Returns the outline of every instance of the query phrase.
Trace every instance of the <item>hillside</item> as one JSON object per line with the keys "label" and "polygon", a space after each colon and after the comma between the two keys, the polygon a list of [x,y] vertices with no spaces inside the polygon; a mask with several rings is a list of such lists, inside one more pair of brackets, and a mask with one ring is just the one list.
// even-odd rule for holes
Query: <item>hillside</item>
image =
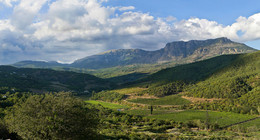
{"label": "hillside", "polygon": [[85,92],[86,93],[91,92],[91,90],[101,90],[110,88],[112,85],[111,83],[107,81],[88,74],[84,74],[72,72],[62,71],[57,71],[45,69],[39,69],[21,68],[17,68],[9,66],[0,66],[0,85],[3,87],[10,87],[19,89],[24,90],[34,91],[36,92],[41,91],[39,92],[46,91],[76,91],[81,93]]}
{"label": "hillside", "polygon": [[[197,99],[197,102],[190,107],[191,108],[205,109],[241,113],[247,113],[256,114],[259,112],[260,100],[260,55],[260,51],[247,54],[228,55],[220,56],[206,60],[189,64],[182,65],[175,67],[162,70],[147,77],[132,83],[125,84],[125,86],[133,88],[145,88],[137,95],[147,95],[159,97],[162,97],[183,92],[182,96],[190,96],[186,99]],[[208,99],[215,101],[212,103],[204,103],[202,102]]]}
{"label": "hillside", "polygon": [[239,57],[239,53],[238,55],[224,55],[205,60],[188,64],[185,64],[170,68],[164,69],[153,74],[147,77],[137,81],[133,82],[134,83],[140,84],[141,83],[147,85],[160,85],[175,81],[179,81],[192,82],[192,83],[203,80],[210,76],[214,73],[223,68],[229,65],[235,60]]}
{"label": "hillside", "polygon": [[150,75],[147,77],[135,82],[136,83],[145,83],[150,84],[148,83],[155,84],[166,83],[174,81],[182,81],[195,83],[200,81],[204,81],[210,77],[214,78],[212,77],[223,79],[223,77],[238,76],[246,75],[252,73],[256,73],[256,71],[259,71],[260,61],[259,63],[260,57],[260,51],[255,52],[247,54],[240,54],[224,55],[201,61],[188,64],[185,64],[177,66],[171,68],[167,68]]}
{"label": "hillside", "polygon": [[[216,98],[238,98],[244,96],[244,95],[249,93],[252,95],[255,93],[260,93],[260,88],[259,90],[260,84],[260,51],[257,52],[248,54],[239,55],[239,56],[229,65],[218,71],[204,81],[201,81],[196,84],[188,89],[190,95],[197,97]],[[257,103],[260,103],[260,99],[259,97],[259,102]]]}
{"label": "hillside", "polygon": [[68,68],[91,69],[97,69],[110,68],[120,66],[124,66],[136,64],[161,64],[167,62],[174,62],[175,64],[188,63],[197,61],[202,60],[213,57],[226,54],[232,54],[247,53],[252,52],[257,50],[249,47],[244,44],[234,42],[226,38],[216,38],[218,39],[200,40],[193,40],[185,42],[184,41],[180,41],[169,43],[167,43],[165,47],[159,50],[151,51],[147,51],[139,49],[125,49],[113,50],[99,54],[91,56],[86,57],[78,60],[71,64],[60,64],[56,62],[27,61],[22,61],[14,64],[14,66],[20,67],[43,68],[64,67]]}

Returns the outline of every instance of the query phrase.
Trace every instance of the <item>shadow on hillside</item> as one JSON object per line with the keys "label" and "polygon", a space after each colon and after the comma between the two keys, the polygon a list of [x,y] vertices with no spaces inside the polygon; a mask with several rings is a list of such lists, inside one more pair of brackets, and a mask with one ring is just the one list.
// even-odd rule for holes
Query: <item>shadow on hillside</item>
{"label": "shadow on hillside", "polygon": [[150,74],[144,73],[133,73],[125,75],[109,78],[105,79],[108,80],[112,82],[117,84],[118,85],[123,85],[123,84],[135,81],[145,77],[149,75]]}

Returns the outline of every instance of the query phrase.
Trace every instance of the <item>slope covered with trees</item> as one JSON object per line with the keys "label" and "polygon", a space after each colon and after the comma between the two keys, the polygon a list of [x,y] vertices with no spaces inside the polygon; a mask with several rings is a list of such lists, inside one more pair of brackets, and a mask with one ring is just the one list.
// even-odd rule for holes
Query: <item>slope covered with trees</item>
{"label": "slope covered with trees", "polygon": [[174,67],[165,69],[157,72],[151,75],[146,78],[144,78],[133,83],[139,83],[137,84],[144,83],[148,84],[154,85],[152,84],[159,85],[166,84],[170,82],[176,81],[193,82],[204,80],[219,70],[229,65],[240,56],[238,55],[222,55],[224,56],[219,56],[214,58],[188,64],[181,65]]}
{"label": "slope covered with trees", "polygon": [[214,98],[237,98],[250,92],[250,93],[255,92],[259,92],[260,80],[260,53],[258,50],[258,52],[247,54],[239,55],[231,64],[215,73],[208,78],[204,81],[201,81],[187,89],[189,93],[189,95],[197,97]]}
{"label": "slope covered with trees", "polygon": [[79,93],[91,93],[91,90],[95,90],[97,91],[110,88],[114,85],[112,83],[107,81],[108,80],[101,79],[91,75],[87,74],[78,73],[65,71],[57,71],[45,69],[39,69],[21,68],[17,68],[9,66],[0,66],[0,85],[3,87],[10,87],[28,91],[76,91]]}
{"label": "slope covered with trees", "polygon": [[[245,113],[256,114],[260,113],[260,70],[260,51],[254,53],[241,55],[230,65],[222,69],[204,81],[199,82],[186,88],[186,95],[195,97],[210,98],[218,98],[222,99],[211,104],[205,104],[201,106],[206,109],[225,111],[231,111],[239,113]],[[199,104],[194,106],[200,106]]]}

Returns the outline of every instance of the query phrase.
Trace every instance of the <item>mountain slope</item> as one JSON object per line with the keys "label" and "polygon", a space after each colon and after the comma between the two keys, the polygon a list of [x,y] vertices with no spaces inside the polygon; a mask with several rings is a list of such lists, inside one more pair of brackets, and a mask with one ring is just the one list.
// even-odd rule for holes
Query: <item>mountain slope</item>
{"label": "mountain slope", "polygon": [[206,60],[201,61],[189,64],[182,65],[171,68],[165,69],[151,75],[146,78],[133,82],[134,85],[155,88],[168,83],[179,81],[183,81],[187,83],[193,83],[186,87],[185,87],[187,95],[195,97],[212,98],[237,98],[246,99],[245,97],[250,97],[254,95],[255,99],[259,100],[259,104],[260,102],[260,51],[257,52],[245,54],[228,55],[220,56]]}
{"label": "mountain slope", "polygon": [[111,88],[112,84],[106,80],[104,80],[88,74],[84,74],[72,72],[62,71],[57,71],[45,69],[39,69],[21,68],[17,68],[9,66],[0,66],[0,83],[1,87],[10,87],[19,89],[23,90],[40,91],[76,91],[80,93],[86,92],[90,92],[92,90],[101,90]]}
{"label": "mountain slope", "polygon": [[243,54],[224,55],[205,60],[188,64],[185,64],[170,68],[165,69],[157,72],[148,76],[148,77],[142,79],[135,82],[133,83],[142,83],[160,85],[166,83],[168,83],[174,81],[183,81],[195,83],[200,81],[204,82],[211,78],[215,78],[224,79],[227,77],[234,76],[239,76],[246,75],[250,73],[256,73],[260,71],[260,51],[258,51],[253,53]]}
{"label": "mountain slope", "polygon": [[234,42],[226,38],[216,38],[218,39],[200,40],[192,40],[187,42],[181,41],[169,43],[163,48],[159,50],[153,51],[147,51],[139,49],[122,49],[105,52],[101,54],[86,57],[78,60],[71,64],[66,65],[52,62],[42,62],[24,61],[14,64],[14,66],[21,67],[51,68],[56,67],[64,67],[90,69],[98,69],[109,68],[119,66],[123,66],[137,64],[155,64],[167,62],[173,62],[179,64],[188,63],[206,59],[209,58],[225,54],[232,54],[247,53],[257,51],[254,49],[249,47],[244,44]]}
{"label": "mountain slope", "polygon": [[152,85],[157,86],[155,85],[160,85],[175,81],[180,81],[191,82],[193,83],[201,80],[205,80],[208,77],[222,68],[223,68],[231,64],[240,54],[236,54],[238,55],[224,55],[201,61],[188,64],[185,64],[177,66],[171,68],[167,68],[150,75],[147,77],[134,82],[132,83],[142,83],[146,85]]}
{"label": "mountain slope", "polygon": [[238,98],[244,96],[249,93],[254,94],[258,93],[258,99],[260,104],[260,51],[257,52],[248,54],[239,55],[239,56],[229,65],[218,71],[204,81],[201,81],[197,83],[188,89],[189,95],[197,97],[214,98]]}
{"label": "mountain slope", "polygon": [[216,39],[212,39],[201,41],[196,40],[192,40],[187,42],[181,41],[169,43],[163,48],[159,50],[153,51],[146,51],[138,49],[126,49],[114,50],[100,54],[92,56],[87,57],[76,61],[70,66],[74,67],[96,69],[112,67],[121,65],[142,64],[152,64],[166,62],[171,61],[175,61],[179,63],[192,62],[209,58],[225,54],[232,54],[247,53],[257,51],[243,44],[234,42],[226,38],[218,38]]}

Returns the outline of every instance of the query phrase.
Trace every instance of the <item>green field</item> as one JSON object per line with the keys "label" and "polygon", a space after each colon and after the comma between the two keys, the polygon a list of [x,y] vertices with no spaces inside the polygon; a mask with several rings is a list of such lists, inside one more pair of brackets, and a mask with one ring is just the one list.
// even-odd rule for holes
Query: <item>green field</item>
{"label": "green field", "polygon": [[[206,116],[206,111],[190,110],[181,111],[171,110],[163,110],[155,109],[154,108],[152,116],[150,113],[150,109],[131,109],[133,110],[128,110],[122,111],[128,114],[144,116],[144,117],[157,119],[162,120],[173,120],[179,122],[185,122],[198,120],[205,121],[207,117]],[[222,127],[239,122],[240,122],[254,118],[256,116],[241,114],[234,113],[228,112],[224,112],[208,111],[209,119],[210,123],[215,123]],[[104,102],[100,101],[88,100],[89,101],[85,101],[85,102],[93,104],[99,104],[103,106],[104,107],[111,109],[125,109],[130,108],[127,106],[114,103]],[[237,125],[243,127],[248,127],[255,126],[259,128],[260,128],[260,119],[259,119],[245,123]]]}
{"label": "green field", "polygon": [[[212,123],[216,123],[220,125],[221,127],[225,126],[239,122],[243,121],[248,120],[255,117],[256,116],[240,114],[228,112],[222,112],[208,111],[209,117],[209,121]],[[149,118],[154,118],[163,120],[170,119],[181,122],[185,122],[193,120],[206,120],[206,111],[188,110],[184,111],[165,114],[162,114],[147,116]]]}
{"label": "green field", "polygon": [[95,104],[95,105],[99,104],[103,106],[104,107],[111,109],[126,109],[129,107],[127,106],[126,106],[118,104],[106,102],[91,100],[87,100],[89,101],[85,101],[86,103]]}
{"label": "green field", "polygon": [[128,100],[129,102],[138,103],[144,104],[155,105],[183,105],[188,104],[191,102],[185,99],[181,98],[181,95],[169,95],[171,96],[166,96],[159,99],[148,99],[140,98],[129,100]]}
{"label": "green field", "polygon": [[[147,116],[151,115],[150,114],[150,109],[145,109],[141,110],[133,109],[134,110],[129,110],[125,111],[126,113],[134,115]],[[154,109],[153,111],[153,115],[167,114],[168,113],[173,112],[175,111],[165,110],[158,110]]]}

